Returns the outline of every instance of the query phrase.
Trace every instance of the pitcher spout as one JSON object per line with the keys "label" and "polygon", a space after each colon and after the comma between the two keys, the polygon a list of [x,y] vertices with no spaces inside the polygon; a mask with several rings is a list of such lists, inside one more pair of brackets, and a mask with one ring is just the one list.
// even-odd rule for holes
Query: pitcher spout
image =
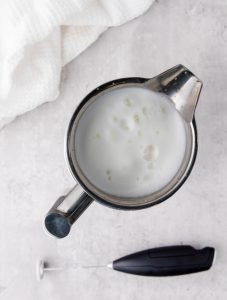
{"label": "pitcher spout", "polygon": [[179,112],[185,121],[189,123],[192,121],[196,107],[202,87],[202,83],[192,72],[182,65],[178,65],[174,67],[147,81],[146,84],[147,87],[154,91],[163,93],[167,95],[174,103],[176,108]]}

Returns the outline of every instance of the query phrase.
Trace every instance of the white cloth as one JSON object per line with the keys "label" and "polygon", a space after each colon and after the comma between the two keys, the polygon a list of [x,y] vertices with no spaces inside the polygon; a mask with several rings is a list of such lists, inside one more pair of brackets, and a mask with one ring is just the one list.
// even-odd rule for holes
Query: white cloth
{"label": "white cloth", "polygon": [[9,122],[13,120],[16,116],[33,109],[42,103],[56,99],[59,93],[59,86],[61,71],[62,67],[79,54],[98,38],[98,36],[110,26],[116,26],[128,21],[141,14],[146,11],[154,0],[53,0],[0,0],[0,118],[0,128]]}

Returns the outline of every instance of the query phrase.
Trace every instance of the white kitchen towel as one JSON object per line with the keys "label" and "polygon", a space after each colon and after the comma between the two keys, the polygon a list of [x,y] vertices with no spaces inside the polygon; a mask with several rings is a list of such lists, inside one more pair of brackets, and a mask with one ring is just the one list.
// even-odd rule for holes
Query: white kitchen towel
{"label": "white kitchen towel", "polygon": [[155,0],[53,0],[4,0],[0,2],[0,128],[11,121],[17,116],[35,108],[42,103],[56,99],[59,93],[59,86],[61,71],[62,67],[78,55],[92,43],[96,40],[101,33],[111,26],[117,26],[126,22],[145,12]]}

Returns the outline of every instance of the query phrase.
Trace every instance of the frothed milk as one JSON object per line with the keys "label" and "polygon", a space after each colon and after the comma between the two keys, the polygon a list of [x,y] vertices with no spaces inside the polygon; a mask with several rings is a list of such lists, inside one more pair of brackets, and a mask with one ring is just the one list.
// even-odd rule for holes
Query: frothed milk
{"label": "frothed milk", "polygon": [[164,95],[156,93],[141,87],[127,87],[116,89],[101,96],[90,105],[85,111],[79,121],[75,139],[75,148],[77,160],[82,171],[91,183],[101,190],[107,193],[122,197],[138,197],[150,194],[159,190],[168,184],[180,168],[185,153],[186,143],[186,138],[184,122],[171,101]]}

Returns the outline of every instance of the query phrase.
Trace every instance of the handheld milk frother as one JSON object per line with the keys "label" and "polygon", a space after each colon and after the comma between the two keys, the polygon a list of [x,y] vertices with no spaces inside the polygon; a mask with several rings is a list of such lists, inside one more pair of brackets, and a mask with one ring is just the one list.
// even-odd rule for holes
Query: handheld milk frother
{"label": "handheld milk frother", "polygon": [[131,254],[118,259],[107,265],[82,265],[78,265],[67,267],[49,267],[47,263],[41,260],[37,262],[36,271],[37,279],[39,280],[43,279],[45,272],[54,272],[68,270],[72,270],[80,268],[88,269],[91,268],[100,268],[107,267],[117,271],[136,275],[149,276],[170,276],[188,274],[208,270],[212,265],[215,252],[214,248],[208,247],[199,250],[195,249],[191,246],[169,246],[167,247],[163,247],[146,250]]}
{"label": "handheld milk frother", "polygon": [[[148,207],[166,200],[178,190],[188,177],[193,167],[197,151],[197,141],[196,126],[194,118],[194,113],[198,100],[202,86],[202,82],[190,71],[182,65],[178,65],[151,79],[137,78],[139,77],[131,78],[119,79],[106,83],[92,91],[79,105],[73,115],[70,122],[66,138],[66,156],[70,170],[75,180],[79,183],[68,195],[60,197],[49,211],[45,219],[45,226],[48,232],[55,237],[62,238],[68,235],[71,226],[94,200],[113,208],[126,209],[139,209]],[[137,197],[127,197],[123,198],[113,194],[109,194],[100,189],[89,181],[82,171],[78,162],[75,149],[75,135],[77,131],[79,121],[84,112],[96,99],[106,93],[124,87],[138,87],[165,95],[172,102],[179,113],[184,123],[186,139],[186,148],[181,165],[177,172],[170,182],[159,190],[148,195]]]}

